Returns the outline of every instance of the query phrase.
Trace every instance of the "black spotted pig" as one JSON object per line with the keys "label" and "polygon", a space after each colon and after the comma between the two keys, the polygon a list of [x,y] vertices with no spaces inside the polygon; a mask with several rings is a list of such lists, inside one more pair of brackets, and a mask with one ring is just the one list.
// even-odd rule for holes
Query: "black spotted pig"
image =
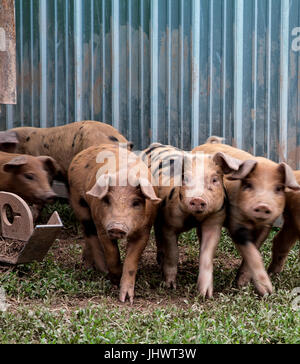
{"label": "black spotted pig", "polygon": [[5,132],[0,140],[0,150],[6,147],[5,138],[10,141],[10,148],[12,148],[14,132],[18,140],[15,146],[15,152],[25,154],[29,154],[34,156],[47,155],[55,159],[60,167],[61,179],[67,182],[67,172],[70,164],[75,155],[91,146],[96,146],[101,144],[114,143],[126,143],[131,150],[133,143],[129,143],[116,129],[109,125],[104,123],[93,121],[82,121],[61,126],[46,128],[23,127],[12,129]]}
{"label": "black spotted pig", "polygon": [[178,238],[181,233],[196,227],[200,244],[199,274],[197,285],[200,294],[205,297],[213,297],[213,260],[216,248],[221,236],[221,230],[226,216],[225,195],[222,178],[223,174],[238,170],[241,162],[222,153],[218,153],[212,156],[200,154],[200,155],[184,152],[176,148],[159,144],[153,144],[143,152],[142,158],[150,168],[158,188],[158,197],[162,199],[155,225],[155,233],[158,251],[158,262],[161,266],[167,286],[176,288],[176,281],[178,262]]}
{"label": "black spotted pig", "polygon": [[50,157],[46,156],[35,157],[27,155],[23,155],[0,152],[0,163],[1,167],[0,172],[0,190],[17,194],[24,199],[27,203],[39,204],[52,201],[56,196],[49,183],[54,175],[56,174],[59,168],[55,160]]}
{"label": "black spotted pig", "polygon": [[[70,200],[76,214],[83,225],[86,245],[83,258],[90,264],[94,264],[101,272],[108,272],[112,281],[116,283],[120,282],[120,299],[123,303],[128,295],[131,303],[133,302],[135,281],[139,259],[147,244],[160,199],[156,195],[155,189],[152,187],[148,169],[136,155],[126,149],[113,145],[105,145],[97,147],[91,147],[78,154],[71,163],[69,170]],[[127,250],[123,268],[121,263],[118,245],[118,239],[127,239]],[[105,158],[99,161],[99,155],[111,155],[116,164],[110,163]],[[132,172],[138,166],[141,172],[133,175],[130,185],[128,171]],[[129,158],[126,162],[119,163],[127,153]],[[105,171],[101,171],[104,167]]]}
{"label": "black spotted pig", "polygon": [[248,153],[230,146],[218,143],[218,139],[216,138],[209,143],[195,148],[195,151],[201,151],[209,154],[214,153],[221,152],[243,161],[240,170],[225,178],[225,185],[229,200],[228,217],[226,223],[231,236],[242,256],[244,260],[238,274],[237,281],[239,287],[246,285],[252,279],[257,290],[260,295],[264,295],[272,292],[272,285],[264,266],[262,258],[259,252],[259,248],[266,239],[274,223],[283,212],[286,202],[285,189],[289,188],[295,191],[299,191],[300,187],[296,180],[292,170],[286,163],[277,164],[263,157],[255,157]]}

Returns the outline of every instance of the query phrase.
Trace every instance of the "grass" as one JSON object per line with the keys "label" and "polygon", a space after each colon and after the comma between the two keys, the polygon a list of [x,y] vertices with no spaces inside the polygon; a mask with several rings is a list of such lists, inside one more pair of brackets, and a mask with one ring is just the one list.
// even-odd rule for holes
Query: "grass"
{"label": "grass", "polygon": [[[300,311],[293,311],[291,291],[300,285],[299,258],[299,243],[291,253],[286,268],[282,274],[272,278],[276,293],[266,298],[257,298],[252,285],[240,291],[234,288],[234,280],[240,259],[231,241],[224,231],[215,262],[215,294],[213,299],[204,301],[198,297],[196,292],[198,245],[194,231],[182,235],[180,242],[180,261],[177,290],[167,290],[162,283],[161,275],[155,261],[155,245],[152,238],[141,262],[136,287],[136,296],[134,305],[118,303],[118,292],[105,277],[98,273],[83,269],[81,265],[81,248],[82,238],[78,231],[78,225],[69,207],[65,205],[56,205],[67,229],[54,245],[44,261],[11,269],[2,269],[0,276],[0,285],[4,288],[9,306],[7,312],[0,312],[0,343],[246,343],[300,343]],[[263,255],[266,265],[270,262],[271,241],[275,231],[263,248]],[[46,211],[44,216],[52,212]]]}

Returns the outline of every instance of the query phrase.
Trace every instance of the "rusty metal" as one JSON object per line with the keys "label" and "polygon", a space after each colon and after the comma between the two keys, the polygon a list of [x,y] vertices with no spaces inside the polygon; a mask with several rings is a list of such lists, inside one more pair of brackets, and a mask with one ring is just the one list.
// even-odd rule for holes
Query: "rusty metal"
{"label": "rusty metal", "polygon": [[15,13],[14,0],[0,0],[0,104],[16,104],[16,43],[15,20]]}
{"label": "rusty metal", "polygon": [[[24,243],[24,247],[18,255],[12,258],[0,256],[0,263],[14,265],[29,263],[34,261],[41,262],[51,247],[58,234],[63,226],[59,216],[57,212],[54,212],[46,225],[38,225],[34,228],[32,213],[25,201],[15,194],[4,192],[0,192],[0,205],[1,227],[1,234],[3,238],[17,240]],[[9,221],[7,215],[7,206],[9,206],[12,212],[13,220],[12,222]]]}

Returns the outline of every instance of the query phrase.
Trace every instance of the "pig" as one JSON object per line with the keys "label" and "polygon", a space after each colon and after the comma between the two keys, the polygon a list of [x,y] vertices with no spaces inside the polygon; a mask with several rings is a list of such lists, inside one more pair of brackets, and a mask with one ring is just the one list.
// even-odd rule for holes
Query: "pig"
{"label": "pig", "polygon": [[285,190],[288,188],[294,191],[299,191],[300,187],[296,180],[292,170],[287,164],[283,163],[278,164],[263,157],[255,157],[248,153],[233,147],[218,143],[215,138],[213,143],[207,143],[194,149],[194,151],[201,151],[207,153],[214,153],[221,152],[243,161],[240,170],[229,175],[224,180],[229,202],[228,214],[225,224],[234,242],[243,258],[243,262],[239,270],[237,277],[237,283],[238,287],[242,287],[248,284],[252,279],[258,293],[263,296],[272,293],[273,289],[270,279],[265,269],[259,249],[267,237],[274,223],[284,210],[286,201]]}
{"label": "pig", "polygon": [[[216,153],[212,155],[194,154],[183,151],[173,147],[155,143],[143,152],[142,158],[150,169],[158,189],[158,197],[163,201],[160,205],[155,223],[155,234],[157,246],[157,260],[163,272],[166,286],[176,288],[176,281],[178,262],[178,238],[180,234],[196,227],[200,243],[199,276],[198,274],[197,289],[203,297],[211,298],[213,294],[213,260],[218,243],[220,239],[222,227],[226,216],[226,196],[223,184],[223,175],[234,171],[238,171],[242,162],[223,153]],[[197,183],[203,179],[203,184]]]}
{"label": "pig", "polygon": [[[289,253],[292,248],[295,244],[297,240],[300,240],[300,192],[290,191],[286,191],[286,207],[284,213],[284,224],[282,228],[279,232],[275,237],[273,241],[273,248],[272,261],[268,270],[270,274],[282,272],[285,263]],[[294,173],[297,180],[300,185],[300,171],[295,171]]]}
{"label": "pig", "polygon": [[[91,146],[96,146],[105,143],[124,143],[132,150],[133,144],[128,142],[116,129],[109,125],[104,123],[93,121],[82,121],[61,126],[46,128],[22,127],[9,130],[6,132],[7,137],[10,141],[10,148],[14,147],[14,152],[36,156],[45,155],[49,156],[55,159],[60,167],[60,172],[56,179],[67,182],[67,172],[70,164],[74,156],[83,150]],[[5,132],[0,141],[0,151],[5,147]],[[14,134],[18,141],[14,144],[13,139]]]}
{"label": "pig", "polygon": [[23,198],[27,203],[39,204],[51,201],[57,196],[51,188],[50,184],[53,174],[54,176],[59,168],[55,160],[47,156],[34,157],[29,155],[15,154],[0,152],[0,163],[1,167],[0,172],[0,190],[16,194]]}
{"label": "pig", "polygon": [[[157,196],[155,189],[151,184],[151,180],[148,169],[135,154],[124,148],[120,148],[115,145],[103,145],[89,148],[76,155],[70,166],[69,171],[70,201],[76,215],[83,227],[86,246],[83,255],[85,262],[92,264],[101,272],[108,273],[111,280],[114,284],[120,283],[120,292],[119,297],[121,302],[126,302],[127,295],[133,304],[135,282],[139,260],[149,239],[150,232],[152,227],[160,200]],[[123,266],[122,268],[118,244],[119,239],[127,239],[127,251]],[[129,170],[131,174],[138,167],[141,171],[133,175],[129,183]],[[109,155],[107,159],[98,159],[104,155]],[[110,158],[117,163],[109,163]]]}

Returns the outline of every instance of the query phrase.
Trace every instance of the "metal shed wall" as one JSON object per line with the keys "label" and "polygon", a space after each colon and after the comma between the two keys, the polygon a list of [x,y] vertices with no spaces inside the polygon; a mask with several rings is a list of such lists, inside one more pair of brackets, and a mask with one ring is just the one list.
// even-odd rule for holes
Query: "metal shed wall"
{"label": "metal shed wall", "polygon": [[288,160],[293,167],[300,167],[300,51],[293,50],[292,43],[297,44],[297,29],[300,25],[300,0],[16,0],[18,105],[1,107],[0,120],[1,129],[24,125],[47,127],[87,119],[103,121],[114,125],[141,149],[153,141],[168,143],[187,149],[203,142],[211,134],[227,137],[226,141],[253,152],[276,160],[281,159]]}

